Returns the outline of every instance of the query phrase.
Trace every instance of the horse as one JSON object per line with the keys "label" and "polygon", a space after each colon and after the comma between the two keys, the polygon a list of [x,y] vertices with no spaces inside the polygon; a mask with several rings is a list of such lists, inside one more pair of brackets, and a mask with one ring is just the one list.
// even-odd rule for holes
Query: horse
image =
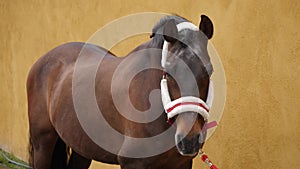
{"label": "horse", "polygon": [[[31,166],[35,169],[88,169],[92,160],[109,164],[120,165],[120,169],[191,169],[193,161],[203,146],[206,135],[205,125],[209,114],[209,102],[211,84],[210,79],[213,69],[207,49],[208,40],[213,37],[213,22],[205,15],[201,15],[200,26],[196,26],[182,16],[170,15],[162,18],[153,28],[150,40],[138,46],[125,57],[117,57],[109,51],[99,46],[93,44],[77,42],[70,42],[56,47],[37,60],[32,67],[27,78],[27,89],[28,111],[31,152]],[[87,133],[79,118],[87,118],[86,125],[100,114],[92,115],[89,105],[92,101],[92,97],[82,98],[80,93],[87,93],[91,89],[94,93],[94,97],[101,114],[112,129],[121,135],[117,140],[112,138],[108,132],[98,132],[98,128],[90,125],[94,134]],[[134,66],[150,67],[134,75],[128,84],[128,92],[124,93],[124,84]],[[121,110],[114,103],[114,99],[127,95],[132,106],[140,112],[130,110],[126,100]],[[87,84],[85,80],[91,67],[96,68],[93,85],[81,88]],[[112,147],[112,151],[100,145],[91,137],[109,138],[107,142]],[[154,137],[161,134],[168,131],[164,139],[156,140],[154,144],[147,143],[147,138]],[[163,150],[153,154],[143,155],[147,152],[156,151],[155,145],[159,145]],[[155,115],[153,121],[141,118],[150,115]],[[76,103],[83,107],[78,115]],[[144,112],[143,116],[135,121],[130,118],[138,117]],[[160,94],[153,94],[152,91],[161,89]],[[81,65],[77,62],[80,58],[85,64]],[[146,140],[138,143],[133,140]],[[152,107],[156,111],[147,111]],[[100,125],[104,122],[100,121],[95,123]],[[126,112],[129,118],[120,111]],[[121,75],[115,75],[117,71]],[[164,149],[165,145],[170,147]],[[76,99],[81,99],[79,103]]]}

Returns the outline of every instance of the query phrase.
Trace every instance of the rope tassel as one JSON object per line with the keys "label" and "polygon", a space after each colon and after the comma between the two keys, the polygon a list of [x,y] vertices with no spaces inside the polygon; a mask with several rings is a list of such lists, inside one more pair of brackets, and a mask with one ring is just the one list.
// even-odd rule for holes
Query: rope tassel
{"label": "rope tassel", "polygon": [[201,157],[202,161],[206,163],[210,168],[211,169],[219,169],[211,162],[206,154],[202,154]]}

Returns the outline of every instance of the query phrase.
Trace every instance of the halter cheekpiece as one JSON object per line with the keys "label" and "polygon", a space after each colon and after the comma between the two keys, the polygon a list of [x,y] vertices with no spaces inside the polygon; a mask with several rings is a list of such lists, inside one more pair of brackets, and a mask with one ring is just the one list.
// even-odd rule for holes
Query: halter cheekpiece
{"label": "halter cheekpiece", "polygon": [[[204,119],[206,121],[208,120],[209,116],[209,111],[212,106],[214,93],[213,84],[212,80],[210,80],[209,85],[208,94],[206,102],[201,99],[197,97],[191,96],[184,96],[172,101],[171,100],[168,88],[166,76],[166,72],[164,71],[163,72],[163,77],[161,81],[161,93],[162,101],[164,109],[167,114],[168,120],[174,117],[175,116],[188,111],[196,112],[200,114]],[[168,49],[169,43],[165,40],[163,44],[161,65],[163,69],[164,70],[169,63],[167,61]],[[178,32],[182,30],[187,29],[194,31],[199,31],[199,28],[193,24],[189,22],[183,22],[176,25],[177,27]]]}

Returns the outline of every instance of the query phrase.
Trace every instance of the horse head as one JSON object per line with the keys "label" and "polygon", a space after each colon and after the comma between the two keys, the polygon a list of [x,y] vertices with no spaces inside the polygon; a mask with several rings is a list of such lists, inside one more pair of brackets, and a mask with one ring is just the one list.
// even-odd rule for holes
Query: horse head
{"label": "horse head", "polygon": [[213,24],[207,16],[202,15],[200,25],[198,27],[187,21],[185,22],[179,21],[175,19],[170,19],[164,24],[163,31],[163,36],[164,40],[162,54],[162,66],[165,74],[161,83],[163,105],[169,119],[175,121],[176,130],[175,139],[177,149],[181,155],[190,156],[196,156],[201,149],[206,139],[206,132],[205,125],[207,121],[212,100],[211,95],[211,86],[210,77],[213,71],[207,49],[208,40],[213,36]]}

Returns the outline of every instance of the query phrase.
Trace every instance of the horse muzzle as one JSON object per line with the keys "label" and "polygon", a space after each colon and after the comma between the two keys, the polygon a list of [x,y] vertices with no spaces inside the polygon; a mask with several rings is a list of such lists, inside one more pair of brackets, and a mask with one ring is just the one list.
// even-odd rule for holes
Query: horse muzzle
{"label": "horse muzzle", "polygon": [[179,153],[184,156],[196,156],[201,150],[204,144],[206,139],[207,132],[204,128],[201,132],[192,136],[185,136],[181,134],[176,134],[175,137],[176,147]]}
{"label": "horse muzzle", "polygon": [[198,153],[203,144],[200,141],[201,135],[199,134],[197,134],[191,137],[184,137],[184,135],[178,134],[177,134],[175,139],[176,143],[176,146],[179,153],[184,156],[196,156]]}

